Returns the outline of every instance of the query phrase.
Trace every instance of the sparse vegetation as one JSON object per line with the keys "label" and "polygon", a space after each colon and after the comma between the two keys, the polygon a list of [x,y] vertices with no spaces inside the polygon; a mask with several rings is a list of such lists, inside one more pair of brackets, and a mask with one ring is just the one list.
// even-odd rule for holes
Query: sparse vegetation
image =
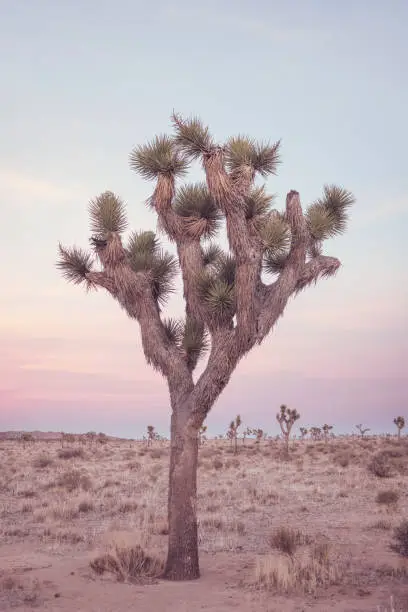
{"label": "sparse vegetation", "polygon": [[[295,460],[282,463],[279,447],[266,445],[259,453],[254,436],[237,457],[232,456],[229,443],[225,440],[209,440],[200,450],[200,492],[197,511],[200,549],[211,553],[204,562],[218,568],[218,552],[239,556],[236,579],[253,588],[246,593],[263,594],[266,603],[279,594],[288,598],[312,595],[327,603],[325,588],[331,586],[331,596],[341,597],[351,580],[364,586],[367,574],[365,553],[358,553],[360,543],[363,551],[369,538],[376,550],[371,563],[369,590],[383,593],[386,583],[396,595],[405,588],[406,572],[400,564],[405,562],[405,537],[407,473],[402,469],[407,456],[405,442],[371,437],[368,445],[355,438],[333,439],[329,445],[311,441],[293,445]],[[28,552],[41,548],[41,556],[58,552],[59,564],[65,557],[70,564],[78,553],[78,564],[83,563],[83,554],[92,549],[94,580],[112,576],[119,582],[135,582],[146,586],[162,574],[169,527],[166,510],[168,444],[162,443],[148,450],[145,442],[107,441],[102,449],[96,438],[92,450],[71,459],[59,459],[60,442],[30,444],[25,448],[17,442],[3,443],[5,461],[0,481],[3,504],[0,508],[2,546]],[[375,482],[365,466],[378,457],[388,461],[393,470],[384,487],[382,481]],[[0,592],[0,608],[4,601],[15,601],[26,607],[33,605],[16,594],[20,592],[30,595],[29,582],[25,588]],[[48,585],[41,587],[36,602],[55,597]],[[342,456],[351,459],[347,470],[338,470]],[[40,468],[37,459],[48,457],[53,463]],[[353,569],[349,569],[349,550],[353,552]],[[226,565],[223,555],[219,571]],[[8,573],[17,580],[20,576]]]}

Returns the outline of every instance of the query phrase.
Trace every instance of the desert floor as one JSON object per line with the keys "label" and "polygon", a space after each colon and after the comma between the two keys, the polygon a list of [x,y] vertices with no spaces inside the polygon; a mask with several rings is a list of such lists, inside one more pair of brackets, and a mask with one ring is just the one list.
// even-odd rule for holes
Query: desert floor
{"label": "desert floor", "polygon": [[[76,444],[63,448],[59,442],[34,442],[5,441],[0,443],[0,609],[100,612],[189,612],[201,609],[210,612],[242,611],[283,612],[308,610],[346,612],[369,611],[408,611],[408,559],[391,548],[395,527],[408,517],[408,440],[385,439],[337,439],[327,442],[292,442],[289,460],[284,456],[280,442],[240,443],[236,457],[228,442],[209,441],[200,448],[198,487],[198,502],[201,580],[188,583],[170,583],[147,576],[132,577],[139,565],[128,553],[139,545],[156,561],[145,574],[157,572],[165,556],[168,447],[159,442],[149,449],[140,442],[118,441],[84,446]],[[114,572],[97,573],[89,563],[99,558],[94,567],[105,567],[107,559],[113,561]]]}

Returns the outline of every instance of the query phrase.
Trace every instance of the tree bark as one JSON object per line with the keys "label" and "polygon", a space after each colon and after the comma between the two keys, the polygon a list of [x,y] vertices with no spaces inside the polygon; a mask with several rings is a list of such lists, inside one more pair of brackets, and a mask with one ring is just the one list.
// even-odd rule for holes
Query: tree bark
{"label": "tree bark", "polygon": [[167,559],[163,577],[169,580],[180,581],[199,579],[200,575],[198,552],[198,534],[196,508],[197,504],[197,471],[198,449],[198,430],[187,430],[186,423],[188,415],[180,414],[181,410],[177,410],[172,413],[171,426],[171,448],[169,478],[168,514],[169,534]]}

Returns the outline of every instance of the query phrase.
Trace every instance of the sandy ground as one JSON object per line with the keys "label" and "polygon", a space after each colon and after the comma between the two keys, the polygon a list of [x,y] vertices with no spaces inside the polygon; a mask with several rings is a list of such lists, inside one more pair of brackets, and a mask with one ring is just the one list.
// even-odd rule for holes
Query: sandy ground
{"label": "sandy ground", "polygon": [[[200,449],[199,486],[199,523],[201,580],[188,583],[170,583],[155,579],[118,581],[115,573],[95,574],[89,562],[107,552],[126,550],[138,544],[161,563],[166,551],[166,505],[168,449],[165,445],[147,449],[142,443],[116,442],[95,446],[70,445],[79,455],[73,457],[58,443],[1,442],[0,451],[0,609],[100,612],[149,612],[226,611],[231,609],[253,612],[299,612],[303,610],[355,612],[408,612],[408,559],[391,549],[394,528],[408,517],[408,441],[371,439],[364,441],[353,439],[314,443],[293,442],[289,461],[285,459],[277,442],[256,445],[248,440],[235,457],[227,442],[209,442]],[[276,531],[282,527],[297,535],[294,555],[280,551]],[[379,454],[390,469],[386,478],[371,473],[369,463]],[[318,563],[315,550],[325,550],[324,562]]]}

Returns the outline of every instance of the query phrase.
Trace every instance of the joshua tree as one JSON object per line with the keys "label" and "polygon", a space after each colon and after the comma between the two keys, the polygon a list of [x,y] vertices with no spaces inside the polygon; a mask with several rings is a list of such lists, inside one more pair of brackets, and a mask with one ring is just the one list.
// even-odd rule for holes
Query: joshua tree
{"label": "joshua tree", "polygon": [[151,446],[153,441],[154,440],[155,440],[157,436],[155,430],[154,426],[150,425],[148,425],[147,428],[147,446]]}
{"label": "joshua tree", "polygon": [[304,427],[300,427],[300,431],[301,439],[302,440],[305,438],[308,433],[308,429]]}
{"label": "joshua tree", "polygon": [[[279,144],[258,143],[249,138],[238,136],[219,146],[199,119],[173,115],[174,136],[158,136],[146,145],[135,147],[130,156],[130,166],[144,178],[157,181],[148,203],[158,218],[158,227],[175,246],[177,258],[161,250],[158,240],[153,232],[132,233],[126,242],[124,238],[127,222],[124,202],[110,190],[92,200],[90,206],[92,254],[79,248],[59,246],[59,268],[67,280],[90,289],[104,289],[115,299],[131,319],[139,322],[145,359],[167,379],[172,414],[169,489],[169,544],[164,576],[177,581],[199,577],[196,505],[196,487],[198,432],[213,405],[227,385],[238,363],[253,347],[262,343],[283,313],[290,298],[325,277],[333,276],[340,267],[339,259],[321,254],[323,241],[345,231],[348,209],[355,202],[351,193],[337,186],[325,186],[323,195],[303,212],[298,191],[288,192],[284,213],[271,210],[272,198],[254,179],[275,174],[279,160]],[[163,319],[162,310],[180,268],[184,291],[185,315],[183,322]],[[176,187],[176,180],[184,176],[192,160],[201,161],[207,182]],[[230,250],[225,254],[212,240],[224,221]],[[196,380],[192,374],[207,345],[210,349],[206,367]],[[263,273],[276,276],[268,282]]]}
{"label": "joshua tree", "polygon": [[199,430],[199,444],[202,445],[206,439],[206,438],[205,434],[207,430],[207,426],[202,424]]}
{"label": "joshua tree", "polygon": [[364,436],[369,430],[370,432],[370,428],[363,428],[362,424],[358,424],[355,426],[359,432],[361,436],[361,438],[364,438]]}
{"label": "joshua tree", "polygon": [[394,419],[393,423],[397,426],[398,434],[398,439],[400,439],[401,431],[405,426],[405,420],[403,416],[399,416],[395,418]]}
{"label": "joshua tree", "polygon": [[317,427],[313,427],[310,429],[310,433],[312,440],[317,441],[317,440],[321,440],[322,435],[322,431],[321,428]]}
{"label": "joshua tree", "polygon": [[23,444],[23,448],[25,448],[27,443],[34,443],[35,441],[35,439],[33,435],[25,432],[21,434],[20,439],[21,440]]}
{"label": "joshua tree", "polygon": [[242,436],[242,440],[243,444],[245,444],[245,440],[247,436],[251,436],[253,434],[253,430],[249,427],[248,427],[243,431]]}
{"label": "joshua tree", "polygon": [[262,440],[264,435],[264,431],[260,428],[257,428],[252,430],[253,435],[255,435],[255,444],[259,445],[261,440]]}
{"label": "joshua tree", "polygon": [[280,405],[280,412],[276,416],[278,422],[279,422],[284,440],[286,445],[286,452],[289,453],[289,441],[291,430],[294,424],[300,417],[300,416],[295,409],[290,409],[285,405]]}
{"label": "joshua tree", "polygon": [[329,433],[333,428],[333,426],[332,425],[324,424],[322,428],[324,439],[325,443],[327,443]]}
{"label": "joshua tree", "polygon": [[227,433],[228,438],[231,440],[231,445],[233,440],[234,443],[234,453],[236,454],[238,449],[237,446],[238,434],[238,430],[242,423],[240,415],[237,415],[235,421],[231,421],[228,432]]}

